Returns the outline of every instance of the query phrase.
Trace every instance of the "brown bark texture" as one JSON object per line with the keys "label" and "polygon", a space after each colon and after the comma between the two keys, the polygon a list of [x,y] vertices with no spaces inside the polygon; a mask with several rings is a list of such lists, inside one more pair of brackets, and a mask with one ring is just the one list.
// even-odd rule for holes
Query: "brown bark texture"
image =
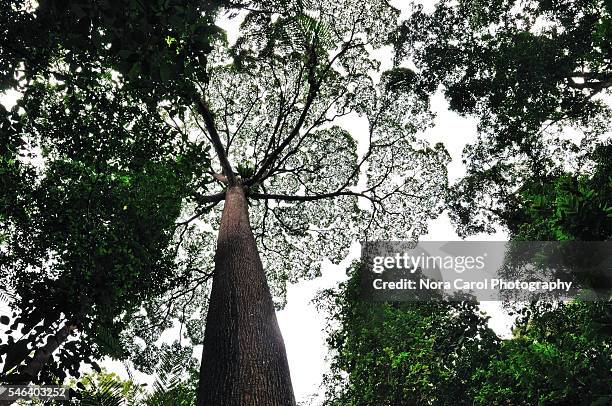
{"label": "brown bark texture", "polygon": [[266,278],[249,221],[247,200],[242,186],[230,186],[227,191],[219,232],[215,257],[215,268],[206,326],[199,385],[196,406],[294,406],[295,402],[285,348]]}

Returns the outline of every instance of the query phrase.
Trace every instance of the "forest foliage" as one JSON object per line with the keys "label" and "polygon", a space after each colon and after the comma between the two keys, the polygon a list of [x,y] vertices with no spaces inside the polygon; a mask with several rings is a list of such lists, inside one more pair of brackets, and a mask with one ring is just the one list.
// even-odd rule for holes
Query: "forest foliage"
{"label": "forest foliage", "polygon": [[[164,330],[179,326],[181,355],[202,342],[211,279],[215,238],[210,226],[218,224],[226,185],[214,176],[227,171],[226,157],[247,189],[252,227],[277,306],[285,305],[286,284],[320,275],[321,258],[341,261],[353,240],[418,239],[429,221],[447,208],[461,236],[503,228],[516,240],[609,240],[612,234],[612,194],[609,93],[612,86],[612,5],[606,0],[515,1],[439,1],[432,13],[415,3],[405,19],[385,1],[129,1],[109,0],[68,2],[3,0],[0,9],[0,91],[19,90],[21,97],[10,111],[0,105],[0,269],[1,299],[10,301],[12,312],[0,320],[6,331],[0,342],[3,381],[16,380],[45,341],[64,326],[74,326],[74,333],[33,378],[37,382],[54,382],[71,376],[77,379],[83,361],[100,372],[99,361],[106,356],[131,362],[146,373],[162,372],[164,347],[155,345]],[[487,320],[474,303],[366,304],[355,295],[355,275],[349,270],[350,280],[322,299],[332,319],[329,342],[333,357],[326,402],[331,405],[418,404],[541,404],[605,404],[610,401],[610,303],[532,304],[519,308],[513,339],[501,340],[487,327]],[[464,151],[467,175],[453,185],[447,185],[448,154],[442,145],[431,145],[417,135],[434,123],[429,98],[441,88],[452,111],[477,120],[479,138]],[[106,385],[123,403],[131,390],[112,376],[99,372],[78,388],[83,398],[95,395],[97,385]],[[237,40],[231,43],[216,21],[224,14],[240,22]],[[390,67],[376,59],[376,50],[384,47],[394,54]],[[342,121],[359,119],[364,134],[345,128]],[[187,393],[193,389],[190,382],[174,389]]]}

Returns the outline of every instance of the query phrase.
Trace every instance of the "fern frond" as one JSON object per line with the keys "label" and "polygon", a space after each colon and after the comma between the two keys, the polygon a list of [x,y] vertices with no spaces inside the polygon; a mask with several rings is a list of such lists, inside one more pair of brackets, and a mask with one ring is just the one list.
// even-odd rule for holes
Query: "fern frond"
{"label": "fern frond", "polygon": [[99,348],[104,352],[110,356],[117,359],[121,359],[125,353],[124,347],[119,338],[115,335],[108,329],[102,326],[97,326],[94,341]]}
{"label": "fern frond", "polygon": [[180,354],[175,353],[171,351],[165,351],[160,357],[160,362],[157,368],[157,376],[153,386],[153,393],[146,399],[146,406],[193,406],[195,403],[195,389],[193,383],[184,377],[184,371],[185,361]]}
{"label": "fern frond", "polygon": [[0,302],[5,304],[9,304],[12,300],[11,296],[6,291],[2,290],[0,290]]}

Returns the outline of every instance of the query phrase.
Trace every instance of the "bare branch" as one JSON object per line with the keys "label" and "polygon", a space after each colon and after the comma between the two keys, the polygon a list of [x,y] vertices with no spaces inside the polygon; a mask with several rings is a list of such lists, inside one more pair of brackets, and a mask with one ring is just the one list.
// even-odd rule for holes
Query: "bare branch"
{"label": "bare branch", "polygon": [[297,123],[282,143],[267,156],[262,165],[254,176],[246,182],[246,186],[250,186],[259,182],[266,177],[266,173],[285,149],[299,133],[306,119],[322,85],[334,63],[349,50],[363,45],[360,43],[353,43],[355,32],[353,31],[350,38],[336,55],[327,63],[318,79],[315,76],[315,70],[318,62],[316,53],[314,49],[314,42],[318,38],[314,38],[311,46],[308,64],[308,74],[307,79],[309,86],[308,94],[303,108]]}
{"label": "bare branch", "polygon": [[266,193],[249,193],[248,197],[258,200],[277,200],[299,202],[305,202],[314,201],[333,198],[341,196],[352,196],[363,197],[370,200],[372,199],[372,197],[359,192],[347,191],[336,191],[336,192],[314,195],[308,195],[304,196],[294,195],[270,194]]}
{"label": "bare branch", "polygon": [[206,103],[198,97],[194,98],[198,111],[204,120],[207,131],[210,137],[222,167],[223,173],[227,178],[229,186],[234,186],[238,184],[238,181],[234,174],[232,167],[228,159],[225,149],[215,126],[213,114]]}

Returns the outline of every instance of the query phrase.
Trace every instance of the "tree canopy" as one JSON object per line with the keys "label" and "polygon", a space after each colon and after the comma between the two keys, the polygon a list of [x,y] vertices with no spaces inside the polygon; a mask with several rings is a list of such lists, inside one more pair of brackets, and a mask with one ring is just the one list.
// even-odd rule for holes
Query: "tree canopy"
{"label": "tree canopy", "polygon": [[609,303],[532,303],[520,307],[511,338],[501,340],[488,326],[488,317],[481,313],[476,302],[448,302],[441,299],[417,302],[374,302],[361,296],[358,269],[353,267],[348,270],[349,280],[337,288],[322,293],[317,302],[328,314],[327,330],[331,361],[330,370],[324,380],[326,405],[361,405],[384,404],[419,405],[428,404],[451,405],[463,404],[468,405],[552,405],[564,403],[605,405],[610,401],[609,387],[611,382],[610,321],[611,307]]}
{"label": "tree canopy", "polygon": [[411,15],[399,31],[394,41],[400,62],[409,56],[421,73],[422,82],[431,92],[441,85],[452,110],[478,119],[479,140],[467,147],[465,157],[468,174],[454,189],[449,198],[449,204],[463,234],[489,230],[502,216],[511,217],[517,202],[520,187],[526,182],[551,179],[565,172],[584,172],[593,166],[592,156],[609,131],[610,111],[608,98],[612,84],[611,27],[611,11],[609,2],[600,0],[570,1],[511,1],[487,3],[441,1],[429,15],[419,6],[415,6]]}
{"label": "tree canopy", "polygon": [[330,372],[325,378],[326,395],[324,405],[362,405],[385,404],[410,405],[435,404],[442,405],[473,404],[473,398],[470,394],[475,390],[475,383],[471,378],[493,354],[499,340],[487,325],[487,318],[479,310],[476,302],[448,302],[439,297],[423,302],[374,302],[361,296],[359,266],[354,264],[348,271],[349,280],[335,289],[323,291],[317,302],[328,314],[328,342],[331,358]]}

